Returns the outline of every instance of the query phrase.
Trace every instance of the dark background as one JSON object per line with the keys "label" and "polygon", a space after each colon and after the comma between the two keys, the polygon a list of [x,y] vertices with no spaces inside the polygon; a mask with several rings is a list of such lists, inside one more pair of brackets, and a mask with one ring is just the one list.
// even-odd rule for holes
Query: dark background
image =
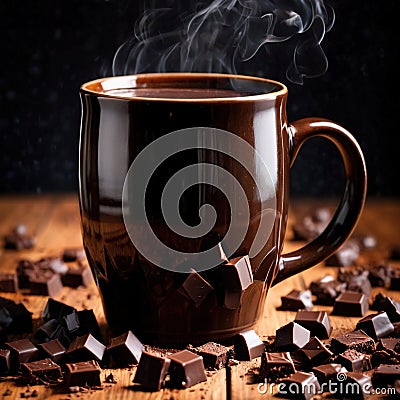
{"label": "dark background", "polygon": [[[78,92],[80,85],[86,81],[110,74],[111,61],[116,50],[131,34],[134,22],[139,13],[141,2],[104,0],[32,1],[21,2],[2,0],[0,7],[0,193],[76,191],[80,110]],[[334,27],[324,38],[323,47],[329,61],[329,69],[323,76],[306,80],[302,86],[283,81],[289,88],[288,116],[290,120],[308,116],[321,116],[332,119],[344,126],[354,134],[365,154],[369,176],[368,192],[370,196],[396,196],[400,195],[398,173],[394,171],[395,147],[393,143],[394,119],[386,101],[385,62],[395,54],[385,54],[383,20],[393,1],[381,2],[366,0],[332,0],[327,2],[335,8],[336,20]],[[341,192],[343,185],[343,169],[338,153],[332,145],[318,139],[305,144],[292,172],[292,194],[306,196],[334,196]]]}

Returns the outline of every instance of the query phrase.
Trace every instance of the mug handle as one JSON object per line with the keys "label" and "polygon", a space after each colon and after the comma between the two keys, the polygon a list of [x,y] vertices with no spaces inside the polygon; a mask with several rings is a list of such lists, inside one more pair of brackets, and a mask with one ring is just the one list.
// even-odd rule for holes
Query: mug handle
{"label": "mug handle", "polygon": [[367,179],[365,161],[361,150],[355,138],[345,129],[336,123],[326,119],[307,118],[298,120],[289,126],[289,132],[291,136],[290,159],[291,168],[301,147],[308,139],[319,136],[330,140],[339,150],[344,164],[346,179],[345,189],[337,209],[329,224],[320,235],[300,249],[281,255],[279,262],[279,270],[273,282],[274,285],[289,277],[305,270],[323,261],[335,252],[351,234],[355,227],[362,211],[366,195]]}

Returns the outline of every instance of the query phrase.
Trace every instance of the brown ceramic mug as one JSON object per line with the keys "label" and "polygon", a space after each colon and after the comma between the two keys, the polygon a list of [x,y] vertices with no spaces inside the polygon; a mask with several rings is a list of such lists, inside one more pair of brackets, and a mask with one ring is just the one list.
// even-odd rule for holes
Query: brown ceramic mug
{"label": "brown ceramic mug", "polygon": [[[165,73],[105,78],[84,84],[81,89],[82,113],[80,148],[80,200],[83,240],[88,259],[102,298],[105,314],[111,329],[117,333],[130,329],[145,342],[179,344],[228,339],[237,333],[254,327],[260,317],[269,287],[324,260],[340,247],[355,227],[364,203],[366,190],[366,171],[362,152],[350,133],[334,122],[318,118],[307,118],[288,124],[286,113],[287,88],[279,82],[253,77],[216,74]],[[334,143],[342,155],[346,176],[345,190],[336,212],[324,232],[304,247],[289,254],[281,254],[285,235],[288,207],[289,171],[303,142],[320,135]]]}

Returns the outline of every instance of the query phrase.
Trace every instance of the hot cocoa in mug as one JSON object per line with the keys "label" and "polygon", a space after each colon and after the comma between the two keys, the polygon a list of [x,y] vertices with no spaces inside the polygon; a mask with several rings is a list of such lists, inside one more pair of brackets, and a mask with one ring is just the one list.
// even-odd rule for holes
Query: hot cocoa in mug
{"label": "hot cocoa in mug", "polygon": [[[84,84],[81,89],[82,113],[80,148],[80,206],[84,247],[101,296],[108,325],[117,334],[131,329],[142,341],[164,344],[181,344],[225,340],[238,333],[255,327],[262,313],[268,290],[271,286],[324,260],[340,247],[355,227],[364,203],[366,190],[366,171],[362,153],[356,141],[346,129],[331,121],[319,118],[306,118],[289,124],[286,114],[287,88],[281,83],[256,77],[201,73],[160,73],[104,78]],[[334,143],[342,155],[346,176],[345,189],[336,212],[324,232],[302,248],[288,254],[282,254],[288,212],[290,168],[304,141],[320,135]]]}

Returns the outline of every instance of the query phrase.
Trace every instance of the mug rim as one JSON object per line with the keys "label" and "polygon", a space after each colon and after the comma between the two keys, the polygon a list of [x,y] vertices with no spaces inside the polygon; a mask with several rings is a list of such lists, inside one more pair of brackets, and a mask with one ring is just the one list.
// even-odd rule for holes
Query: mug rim
{"label": "mug rim", "polygon": [[[279,97],[287,94],[288,90],[284,84],[278,81],[254,76],[218,73],[168,72],[163,73],[148,73],[127,75],[111,76],[101,78],[89,81],[81,85],[80,90],[81,93],[94,95],[97,97],[123,100],[128,101],[155,101],[193,103],[226,102],[253,102],[269,100],[273,100]],[[215,80],[222,79],[231,79],[256,82],[274,85],[278,88],[270,92],[252,94],[243,96],[221,97],[182,98],[176,97],[161,97],[139,96],[131,97],[107,93],[107,90],[124,89],[133,89],[138,80],[146,81],[161,82],[163,76],[167,79],[187,80],[202,80],[211,79]]]}

